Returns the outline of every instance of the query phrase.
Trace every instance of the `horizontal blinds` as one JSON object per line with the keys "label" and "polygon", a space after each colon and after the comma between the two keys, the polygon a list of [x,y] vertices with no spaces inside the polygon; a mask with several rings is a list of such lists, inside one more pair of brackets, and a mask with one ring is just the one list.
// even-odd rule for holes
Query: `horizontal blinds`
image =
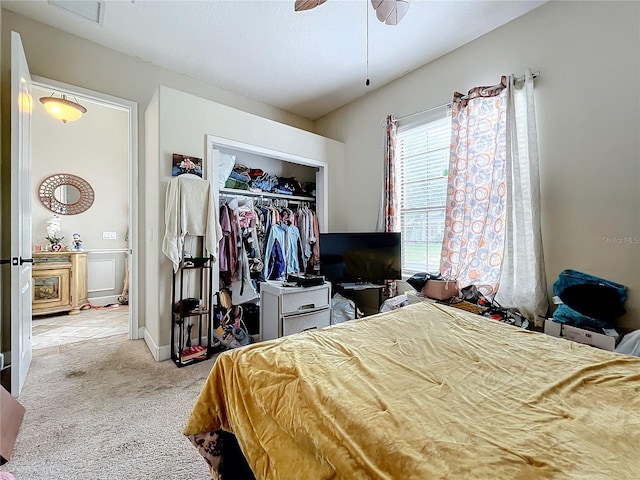
{"label": "horizontal blinds", "polygon": [[397,165],[396,179],[399,186],[398,197],[400,208],[400,222],[403,242],[402,267],[405,277],[418,272],[435,272],[439,270],[441,246],[444,232],[444,223],[451,129],[451,121],[450,110],[444,108],[421,123],[414,121],[410,124],[399,124],[398,129],[396,153]]}

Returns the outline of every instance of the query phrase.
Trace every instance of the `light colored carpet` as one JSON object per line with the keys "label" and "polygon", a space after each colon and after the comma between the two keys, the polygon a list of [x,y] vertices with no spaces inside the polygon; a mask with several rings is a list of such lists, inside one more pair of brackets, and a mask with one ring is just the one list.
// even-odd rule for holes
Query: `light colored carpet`
{"label": "light colored carpet", "polygon": [[128,341],[124,335],[36,350],[27,382],[19,400],[27,410],[11,460],[0,469],[13,474],[17,480],[48,479],[83,480],[92,479],[150,479],[203,480],[211,478],[204,460],[181,432],[192,407],[213,363],[213,359],[179,369],[170,361],[155,362],[143,340]]}

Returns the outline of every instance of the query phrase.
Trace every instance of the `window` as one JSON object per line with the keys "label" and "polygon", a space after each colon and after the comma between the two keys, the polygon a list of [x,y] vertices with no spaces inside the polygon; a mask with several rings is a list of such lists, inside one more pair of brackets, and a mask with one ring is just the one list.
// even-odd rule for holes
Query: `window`
{"label": "window", "polygon": [[442,107],[421,116],[419,120],[414,119],[410,122],[399,121],[397,135],[396,158],[396,179],[398,186],[398,197],[400,228],[402,235],[402,275],[408,277],[418,272],[438,272],[440,267],[440,258],[444,229],[445,211],[451,130],[451,115],[449,107]]}

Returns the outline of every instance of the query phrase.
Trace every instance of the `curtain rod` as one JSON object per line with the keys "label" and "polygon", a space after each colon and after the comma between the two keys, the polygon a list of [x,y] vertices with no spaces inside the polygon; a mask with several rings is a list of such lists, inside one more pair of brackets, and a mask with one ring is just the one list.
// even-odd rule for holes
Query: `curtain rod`
{"label": "curtain rod", "polygon": [[[452,103],[451,102],[434,107],[421,111],[406,115],[401,117],[397,117],[396,120],[401,121],[399,120],[404,120],[412,117],[430,112],[438,109],[447,107],[451,107]],[[515,78],[515,81],[523,81],[526,76],[523,75]],[[538,72],[532,72],[533,79],[537,78],[540,74],[539,70]]]}

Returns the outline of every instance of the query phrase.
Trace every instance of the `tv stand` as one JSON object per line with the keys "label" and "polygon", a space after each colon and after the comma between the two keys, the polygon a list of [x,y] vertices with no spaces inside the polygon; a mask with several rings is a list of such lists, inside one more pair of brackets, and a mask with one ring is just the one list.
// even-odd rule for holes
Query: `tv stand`
{"label": "tv stand", "polygon": [[334,283],[336,292],[355,303],[356,309],[362,311],[364,316],[374,315],[378,313],[383,302],[383,294],[385,286],[368,282],[348,282],[344,283]]}
{"label": "tv stand", "polygon": [[337,284],[342,288],[346,290],[362,290],[372,288],[385,287],[380,285],[379,285],[368,282],[346,282],[348,283],[343,283]]}

